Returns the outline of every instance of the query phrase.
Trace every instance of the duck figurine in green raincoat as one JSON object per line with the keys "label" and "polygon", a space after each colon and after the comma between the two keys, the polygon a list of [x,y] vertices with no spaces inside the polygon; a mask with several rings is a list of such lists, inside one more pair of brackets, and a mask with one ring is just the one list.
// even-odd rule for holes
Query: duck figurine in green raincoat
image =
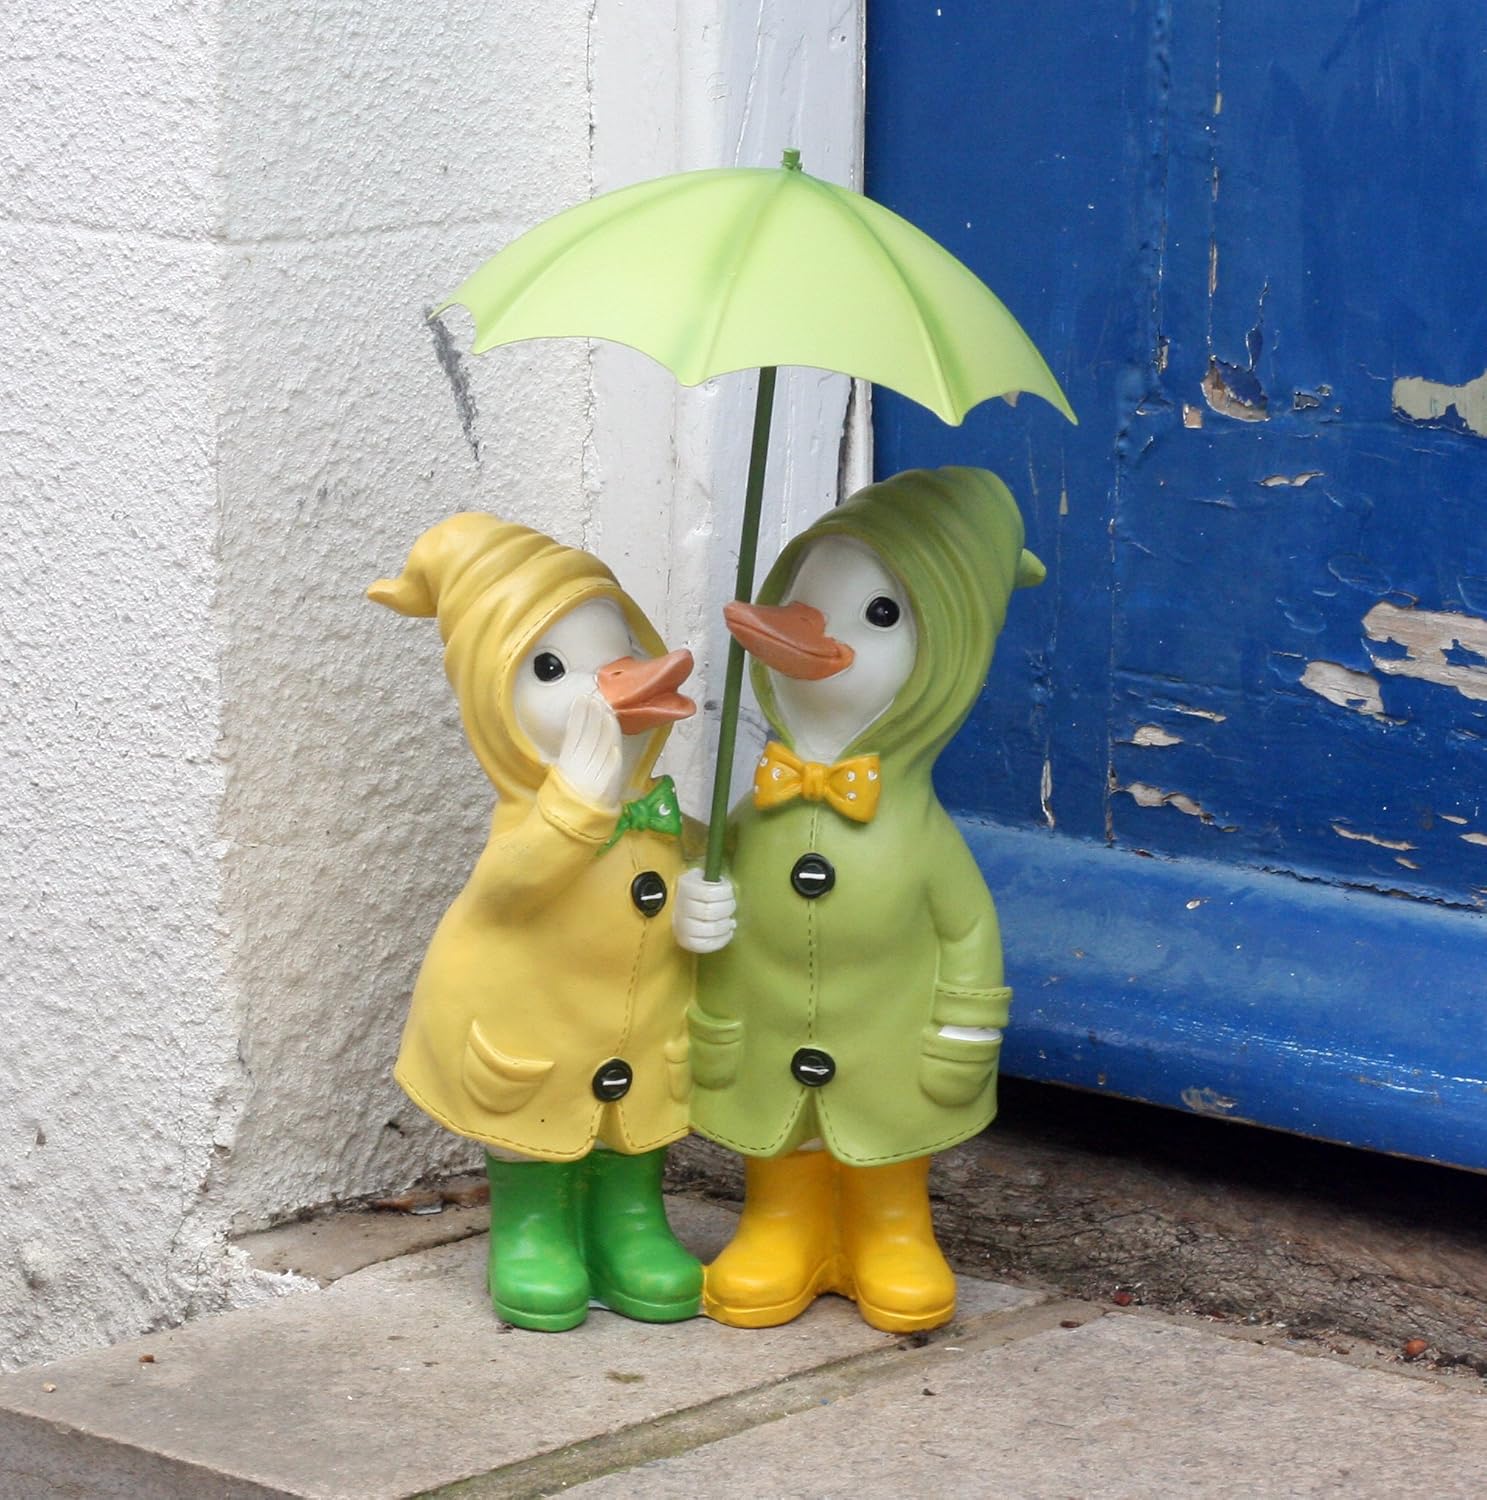
{"label": "duck figurine in green raincoat", "polygon": [[1023,520],[1007,488],[989,471],[964,467],[905,472],[860,491],[788,544],[752,605],[727,605],[727,627],[752,656],[752,680],[773,735],[757,764],[753,790],[731,815],[729,871],[738,917],[721,908],[690,1013],[694,1129],[746,1157],[745,1203],[736,1236],[706,1271],[703,1311],[732,1326],[769,1327],[793,1319],[823,1291],[851,1297],[869,1324],[895,1333],[938,1326],[954,1314],[955,1280],[934,1238],[926,1180],[931,1156],[979,1132],[995,1117],[998,1056],[1009,1005],[996,910],[972,854],[936,797],[930,772],[983,688],[1011,593],[1044,578],[1044,567],[1024,546]]}
{"label": "duck figurine in green raincoat", "polygon": [[372,585],[370,598],[404,615],[436,617],[467,740],[498,795],[486,848],[434,934],[415,985],[394,1077],[416,1105],[445,1127],[484,1145],[491,1192],[489,1292],[500,1317],[521,1327],[555,1332],[583,1322],[592,1301],[640,1321],[669,1322],[696,1316],[702,1269],[668,1229],[661,1191],[665,1146],[687,1131],[687,1005],[694,961],[672,935],[671,897],[683,868],[683,822],[672,781],[650,775],[671,726],[695,711],[678,690],[693,666],[688,650],[667,651],[646,616],[596,557],[494,516],[463,512],[419,536],[400,575]]}

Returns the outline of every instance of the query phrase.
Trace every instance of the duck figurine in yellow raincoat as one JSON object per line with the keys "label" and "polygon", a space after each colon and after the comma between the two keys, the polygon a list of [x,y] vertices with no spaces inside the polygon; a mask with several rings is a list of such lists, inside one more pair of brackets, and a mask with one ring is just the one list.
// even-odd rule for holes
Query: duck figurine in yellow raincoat
{"label": "duck figurine in yellow raincoat", "polygon": [[667,651],[651,624],[601,561],[533,531],[486,514],[464,513],[437,524],[418,538],[399,577],[373,584],[368,597],[407,616],[436,616],[467,740],[498,794],[489,839],[468,881],[437,927],[416,983],[394,1076],[413,1102],[446,1128],[485,1145],[491,1193],[490,1295],[500,1317],[522,1327],[554,1332],[583,1322],[591,1301],[638,1320],[667,1323],[697,1314],[701,1268],[670,1233],[660,1193],[665,1147],[686,1132],[689,1086],[686,1010],[693,964],[670,930],[683,824],[672,780],[650,775],[671,725],[696,709],[678,690],[693,666],[689,651]]}
{"label": "duck figurine in yellow raincoat", "polygon": [[1042,580],[1044,567],[1023,545],[1023,521],[1006,486],[985,469],[947,468],[903,473],[861,491],[789,543],[753,603],[727,606],[727,627],[753,657],[753,683],[773,735],[756,765],[753,791],[731,815],[729,876],[738,896],[737,932],[728,913],[700,964],[692,1026],[693,1128],[745,1156],[745,1204],[736,1236],[706,1272],[704,1311],[721,1322],[753,1328],[788,1322],[824,1291],[850,1296],[873,1327],[900,1333],[937,1326],[953,1316],[956,1283],[934,1237],[926,1180],[931,1156],[982,1130],[995,1115],[997,1063],[1009,1005],[996,910],[968,846],[934,794],[932,767],[982,691],[1012,591]]}

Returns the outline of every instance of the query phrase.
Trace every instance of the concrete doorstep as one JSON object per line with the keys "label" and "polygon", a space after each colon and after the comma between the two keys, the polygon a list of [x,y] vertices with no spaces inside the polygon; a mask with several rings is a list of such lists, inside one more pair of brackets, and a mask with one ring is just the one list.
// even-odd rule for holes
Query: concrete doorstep
{"label": "concrete doorstep", "polygon": [[[7,1500],[187,1500],[397,1500],[413,1496],[654,1496],[882,1497],[906,1495],[1023,1497],[1217,1495],[1479,1496],[1487,1484],[1487,1399],[1464,1383],[1367,1369],[1135,1310],[1117,1311],[963,1277],[958,1323],[931,1336],[897,1339],[867,1329],[847,1302],[828,1297],[786,1328],[743,1333],[706,1322],[646,1327],[597,1310],[582,1328],[557,1336],[501,1329],[482,1292],[485,1244],[466,1214],[445,1226],[451,1242],[431,1245],[429,1221],[414,1221],[412,1253],[397,1254],[396,1236],[356,1215],[276,1232],[258,1247],[265,1259],[329,1282],[324,1288],[0,1379],[0,1495]],[[728,1210],[682,1198],[671,1205],[678,1232],[700,1255],[715,1254],[732,1229]]]}

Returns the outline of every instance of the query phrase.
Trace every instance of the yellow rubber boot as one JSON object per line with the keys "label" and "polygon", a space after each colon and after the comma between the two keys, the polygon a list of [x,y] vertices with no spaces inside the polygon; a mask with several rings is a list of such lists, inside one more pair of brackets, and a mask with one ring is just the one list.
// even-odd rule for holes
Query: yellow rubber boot
{"label": "yellow rubber boot", "polygon": [[905,1333],[941,1326],[954,1315],[956,1288],[953,1274],[934,1237],[927,1183],[930,1158],[926,1156],[890,1166],[872,1167],[838,1166],[842,1241],[861,1317],[873,1327],[892,1333]]}
{"label": "yellow rubber boot", "polygon": [[723,1324],[750,1328],[773,1327],[793,1320],[823,1291],[844,1291],[844,1270],[836,1234],[836,1163],[825,1150],[799,1151],[778,1158],[745,1158],[745,1204],[735,1237],[705,1271],[702,1311]]}

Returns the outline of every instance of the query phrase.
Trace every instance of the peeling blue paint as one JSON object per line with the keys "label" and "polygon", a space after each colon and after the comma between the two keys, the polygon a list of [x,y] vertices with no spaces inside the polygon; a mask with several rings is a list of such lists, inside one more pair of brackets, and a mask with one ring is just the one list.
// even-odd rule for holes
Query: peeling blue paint
{"label": "peeling blue paint", "polygon": [[1355,555],[1338,555],[1328,559],[1326,564],[1327,570],[1337,580],[1374,598],[1382,597],[1390,591],[1391,585],[1390,575],[1367,558]]}
{"label": "peeling blue paint", "polygon": [[1202,860],[1137,860],[1128,852],[1074,839],[972,823],[966,835],[995,889],[1008,945],[1008,978],[1016,996],[1002,1061],[1009,1072],[1415,1157],[1487,1170],[1487,1009],[1482,1003],[1481,954],[1487,942],[1487,918],[1244,871]]}
{"label": "peeling blue paint", "polygon": [[[1312,881],[1355,892],[1322,942],[1347,944],[1346,922],[1417,906],[1479,955],[1452,975],[1487,974],[1487,945],[1472,913],[1487,905],[1486,783],[1487,700],[1475,696],[1481,640],[1427,642],[1436,679],[1420,676],[1405,644],[1364,629],[1372,610],[1487,617],[1487,489],[1480,441],[1452,423],[1487,362],[1487,304],[1477,270],[1487,234],[1487,9],[1477,0],[1360,8],[1354,0],[1249,0],[1240,13],[1216,0],[1045,0],[1040,6],[962,6],[928,29],[909,0],[874,0],[869,23],[868,190],[942,240],[986,278],[1044,350],[1082,419],[1071,431],[1033,402],[979,409],[954,431],[885,391],[874,398],[879,468],[985,462],[1013,483],[1050,581],[1016,600],[987,692],[939,772],[943,798],[965,817],[1030,830],[1046,823],[1038,791],[1047,766],[1058,835],[1152,853],[1100,891],[1114,913],[1164,861],[1211,860],[1278,894]],[[1284,1095],[1180,1061],[1205,1045],[1203,1022],[1159,976],[1164,959],[1151,954],[1135,988],[1145,1038],[1169,1069],[1163,1085],[1212,1087],[1267,1123],[1284,1123]],[[1041,994],[1037,1048],[1009,1042],[1009,1066],[1097,1086],[1057,1048],[1079,1047],[1073,1013],[1112,1017],[1071,972]],[[1278,978],[1210,947],[1215,1036]],[[1446,1046],[1487,1003],[1478,979],[1454,1008],[1418,989],[1420,1048]],[[1402,1078],[1370,1064],[1338,1072],[1326,1119],[1295,1106],[1296,1127],[1387,1146],[1390,1133],[1342,1129],[1353,1075]],[[1339,1041],[1305,1027],[1355,1024],[1340,994],[1313,1015],[1301,1004],[1286,1018],[1316,1055]],[[1400,420],[1398,382],[1467,381],[1399,394],[1443,408],[1430,426]],[[1014,963],[1022,920],[1063,932],[1064,906],[1005,920]],[[1409,1049],[1409,1027],[1379,1023],[1379,1045]],[[1127,1091],[1158,1098],[1152,1070],[1133,1067]],[[1150,725],[1179,743],[1131,742],[1132,725]],[[1182,815],[1178,795],[1208,816]]]}
{"label": "peeling blue paint", "polygon": [[1396,379],[1393,389],[1394,416],[1412,426],[1438,429],[1479,438],[1487,438],[1487,372],[1475,379],[1456,386],[1415,378]]}
{"label": "peeling blue paint", "polygon": [[[1464,0],[1360,14],[1353,0],[1249,0],[1241,21],[1216,0],[1048,0],[1042,7],[962,6],[927,34],[907,0],[875,0],[869,39],[868,188],[923,225],[979,270],[1023,321],[1069,390],[1082,426],[1066,433],[1037,403],[978,410],[954,431],[881,390],[875,401],[880,466],[983,461],[1021,487],[1033,547],[1051,564],[1050,584],[1019,599],[969,737],[941,763],[947,802],[1013,823],[1043,824],[1039,780],[1050,763],[1059,830],[1477,906],[1485,885],[1480,850],[1441,840],[1403,871],[1389,851],[1336,838],[1336,820],[1392,840],[1408,837],[1420,810],[1487,785],[1479,753],[1487,703],[1403,674],[1380,675],[1381,714],[1347,712],[1299,684],[1308,661],[1365,673],[1408,654],[1396,642],[1367,640],[1362,621],[1381,601],[1430,612],[1487,611],[1487,533],[1480,445],[1395,420],[1394,383],[1402,375],[1458,376],[1487,364],[1487,303],[1474,268],[1487,241],[1487,76],[1473,61],[1487,49],[1487,6]],[[1213,813],[1212,825],[1119,796],[1111,788],[1151,779],[1146,748],[1119,743],[1115,722],[1177,723],[1155,707],[1159,696],[1224,716],[1190,725],[1159,782]],[[1264,411],[1267,421],[1237,420],[1209,409],[1202,382],[1216,369],[1231,400]],[[1031,719],[1031,682],[1018,663],[1042,663]]]}
{"label": "peeling blue paint", "polygon": [[1487,666],[1487,656],[1469,647],[1463,645],[1458,641],[1454,641],[1451,645],[1443,649],[1442,654],[1447,664],[1455,666]]}

